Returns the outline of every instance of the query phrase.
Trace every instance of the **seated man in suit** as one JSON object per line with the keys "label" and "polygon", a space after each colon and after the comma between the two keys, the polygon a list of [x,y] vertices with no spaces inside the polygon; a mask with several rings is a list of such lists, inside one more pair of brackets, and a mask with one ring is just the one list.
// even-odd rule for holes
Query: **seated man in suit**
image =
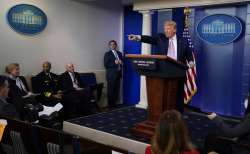
{"label": "seated man in suit", "polygon": [[4,117],[19,118],[19,115],[14,105],[11,104],[6,101],[7,96],[8,98],[9,89],[9,85],[7,77],[3,76],[0,76],[0,117]]}
{"label": "seated man in suit", "polygon": [[74,71],[74,65],[71,63],[70,63],[66,65],[66,71],[62,74],[61,75],[61,79],[62,89],[65,94],[64,97],[65,101],[70,102],[72,103],[70,104],[64,104],[67,106],[64,106],[67,113],[68,111],[69,115],[71,113],[76,113],[79,115],[86,115],[91,113],[92,107],[90,99],[91,99],[91,96],[89,88],[84,86],[84,84],[80,79],[80,75],[79,73]]}
{"label": "seated man in suit", "polygon": [[82,83],[80,79],[80,75],[79,73],[74,71],[74,65],[71,63],[70,63],[66,65],[66,70],[61,76],[62,86],[63,90],[67,91],[65,92],[74,91],[78,91],[83,89],[85,85],[84,85],[83,81]]}
{"label": "seated man in suit", "polygon": [[[215,123],[218,129],[217,131],[213,131],[208,134],[207,135],[205,139],[204,152],[204,153],[208,153],[214,151],[221,154],[232,154],[236,153],[239,154],[243,154],[250,153],[248,149],[244,149],[240,146],[236,144],[229,144],[231,143],[226,140],[232,140],[238,143],[249,145],[250,141],[250,108],[249,104],[250,98],[250,92],[245,100],[245,105],[246,109],[244,118],[241,121],[241,122],[233,126],[227,123],[219,116],[215,113],[210,114],[206,116]],[[220,138],[228,139],[224,140]]]}
{"label": "seated man in suit", "polygon": [[22,97],[28,103],[32,104],[37,103],[35,99],[34,98],[36,95],[29,90],[26,80],[23,76],[20,76],[20,67],[18,63],[12,63],[7,66],[6,67],[6,73],[8,74],[9,78],[10,86],[10,90],[11,94],[15,94]]}
{"label": "seated man in suit", "polygon": [[[9,77],[10,89],[8,97],[9,102],[13,103],[20,115],[22,120],[27,120],[31,122],[35,122],[35,123],[39,122],[39,113],[37,112],[44,112],[49,111],[44,108],[39,102],[39,95],[33,94],[33,93],[29,91],[26,80],[23,76],[20,76],[20,69],[19,64],[15,63],[12,63],[7,66],[6,67],[6,73],[7,73]],[[53,113],[56,108],[52,108],[54,109],[49,110]]]}
{"label": "seated man in suit", "polygon": [[51,72],[51,63],[47,61],[43,63],[42,68],[43,66],[43,71],[38,74],[34,77],[34,82],[36,83],[32,83],[38,93],[41,93],[39,99],[42,104],[48,106],[54,106],[59,102],[62,100],[62,94],[63,96],[61,89],[60,90],[59,76]]}

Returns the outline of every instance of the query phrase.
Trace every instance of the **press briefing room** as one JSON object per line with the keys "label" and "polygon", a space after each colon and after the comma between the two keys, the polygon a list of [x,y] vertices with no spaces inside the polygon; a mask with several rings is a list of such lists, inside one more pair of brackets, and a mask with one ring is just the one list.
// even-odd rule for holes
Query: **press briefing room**
{"label": "press briefing room", "polygon": [[0,5],[0,154],[250,154],[250,4],[249,0],[135,0],[1,0]]}

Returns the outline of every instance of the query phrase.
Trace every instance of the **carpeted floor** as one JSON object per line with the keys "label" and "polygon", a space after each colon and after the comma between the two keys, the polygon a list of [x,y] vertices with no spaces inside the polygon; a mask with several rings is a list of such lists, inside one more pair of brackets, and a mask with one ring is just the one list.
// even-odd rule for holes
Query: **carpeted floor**
{"label": "carpeted floor", "polygon": [[[132,135],[130,131],[130,127],[131,128],[137,123],[146,120],[147,115],[147,111],[144,109],[137,108],[133,107],[126,107],[124,108],[123,108],[111,111],[80,118],[69,120],[67,121],[69,122],[83,126],[95,129],[101,131],[113,134],[131,139],[139,141],[146,143],[150,143],[150,140],[144,138],[140,138]],[[202,148],[205,136],[209,130],[215,130],[215,125],[208,119],[204,115],[195,113],[193,112],[185,112],[183,116],[188,126],[190,135],[192,141],[199,149]]]}

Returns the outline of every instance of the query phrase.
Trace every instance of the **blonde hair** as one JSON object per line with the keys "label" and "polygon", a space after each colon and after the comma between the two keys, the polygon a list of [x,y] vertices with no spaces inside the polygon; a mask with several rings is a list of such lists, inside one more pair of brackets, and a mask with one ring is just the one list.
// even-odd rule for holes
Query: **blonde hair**
{"label": "blonde hair", "polygon": [[169,26],[171,26],[175,28],[176,30],[177,26],[177,25],[175,21],[166,21],[165,20],[164,25]]}
{"label": "blonde hair", "polygon": [[12,63],[8,65],[7,65],[5,69],[5,71],[8,75],[9,74],[15,69],[19,67],[19,64],[17,63]]}

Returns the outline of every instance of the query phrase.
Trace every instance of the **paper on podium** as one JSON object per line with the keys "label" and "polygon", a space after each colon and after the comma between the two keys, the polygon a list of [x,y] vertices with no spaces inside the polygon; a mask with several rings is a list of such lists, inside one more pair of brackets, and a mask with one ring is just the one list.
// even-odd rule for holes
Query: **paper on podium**
{"label": "paper on podium", "polygon": [[7,124],[7,120],[3,119],[0,119],[0,142],[1,142],[3,134],[4,134],[4,130],[5,130]]}
{"label": "paper on podium", "polygon": [[60,111],[63,107],[64,106],[60,103],[57,103],[54,107],[50,107],[46,106],[43,105],[43,109],[44,107],[43,111],[39,112],[39,116],[44,115],[50,116],[51,114],[57,111]]}

